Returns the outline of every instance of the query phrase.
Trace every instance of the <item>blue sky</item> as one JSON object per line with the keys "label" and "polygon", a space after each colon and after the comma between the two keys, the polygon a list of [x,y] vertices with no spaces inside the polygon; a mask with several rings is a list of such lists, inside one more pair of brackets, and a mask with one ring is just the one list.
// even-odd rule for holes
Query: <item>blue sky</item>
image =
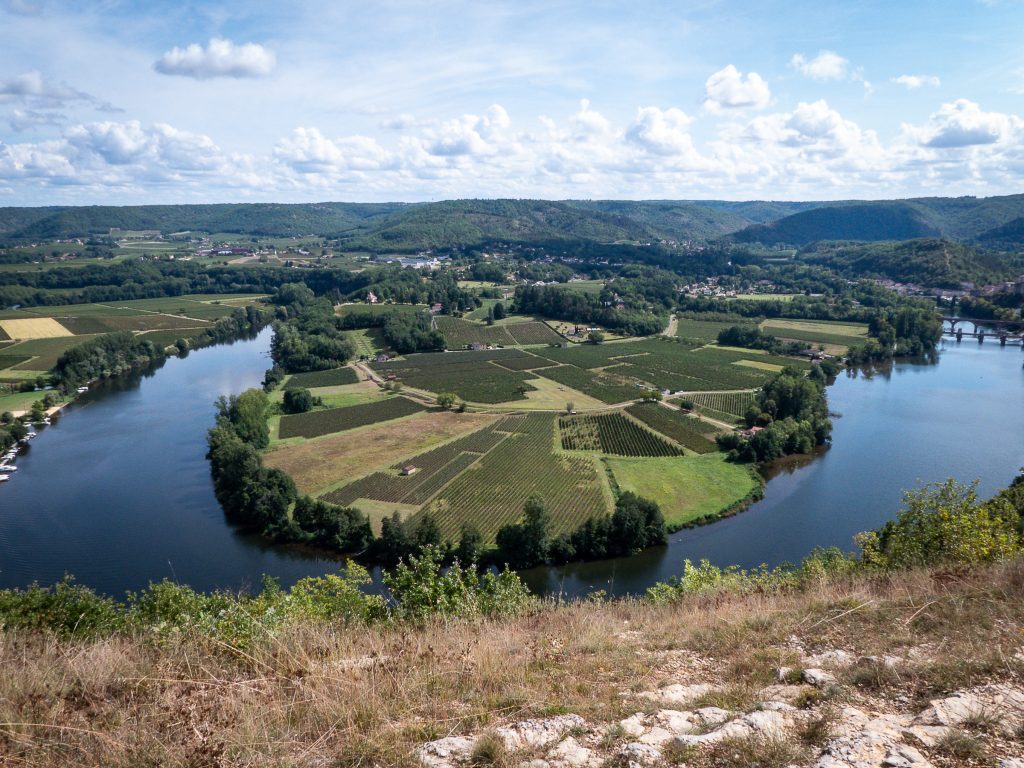
{"label": "blue sky", "polygon": [[424,200],[460,197],[830,199],[1024,192],[1024,2],[1020,0],[901,2],[662,2],[647,0],[628,2],[447,2],[443,0],[360,2],[58,2],[54,0],[0,0],[0,205],[248,201]]}

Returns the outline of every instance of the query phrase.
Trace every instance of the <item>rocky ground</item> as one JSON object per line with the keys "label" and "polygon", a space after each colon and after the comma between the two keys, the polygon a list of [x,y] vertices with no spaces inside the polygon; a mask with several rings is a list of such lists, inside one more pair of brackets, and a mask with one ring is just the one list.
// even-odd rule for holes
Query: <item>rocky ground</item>
{"label": "rocky ground", "polygon": [[[915,708],[905,695],[892,699],[869,695],[844,683],[881,676],[895,679],[916,661],[930,661],[928,649],[912,649],[909,656],[859,657],[839,648],[800,657],[800,667],[777,667],[775,683],[759,689],[746,708],[740,710],[713,705],[731,695],[725,687],[698,681],[709,660],[675,652],[668,667],[689,666],[692,672],[652,690],[622,693],[625,700],[635,705],[638,712],[615,723],[590,723],[576,713],[522,720],[471,735],[446,737],[422,744],[416,756],[428,768],[458,768],[465,765],[512,764],[528,768],[597,768],[601,766],[723,765],[732,766],[808,765],[817,768],[929,768],[961,762],[1005,768],[1024,768],[1024,687],[1018,684],[987,684],[931,700],[925,708]],[[795,639],[791,650],[802,650]]]}

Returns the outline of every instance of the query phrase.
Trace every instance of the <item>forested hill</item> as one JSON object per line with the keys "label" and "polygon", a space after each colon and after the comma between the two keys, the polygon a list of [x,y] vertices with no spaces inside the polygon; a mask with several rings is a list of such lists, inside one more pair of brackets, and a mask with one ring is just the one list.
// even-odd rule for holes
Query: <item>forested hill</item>
{"label": "forested hill", "polygon": [[372,203],[248,204],[0,208],[0,242],[22,242],[109,234],[109,230],[160,230],[164,235],[185,230],[253,236],[318,235],[338,239],[342,248],[406,252],[434,248],[478,246],[496,242],[543,244],[569,241],[599,243],[730,240],[736,242],[801,247],[820,240],[883,241],[937,237],[1001,249],[1017,250],[1024,225],[1024,195],[984,198],[922,198],[898,201],[787,202],[767,201],[664,201],[467,199],[429,203]]}
{"label": "forested hill", "polygon": [[371,204],[346,203],[284,204],[249,204],[54,207],[32,208],[0,208],[0,239],[39,240],[108,234],[111,228],[126,230],[158,230],[165,234],[183,231],[217,232],[267,236],[339,235],[359,227],[369,227],[377,219],[399,211],[408,205],[399,203]]}
{"label": "forested hill", "polygon": [[941,235],[939,228],[932,223],[927,213],[908,203],[894,202],[876,202],[828,206],[797,213],[768,224],[749,227],[733,235],[737,242],[758,242],[766,244],[781,244],[801,246],[821,239],[874,241],[881,240],[898,240]]}
{"label": "forested hill", "polygon": [[1010,278],[1024,270],[1024,258],[997,254],[968,245],[938,238],[922,238],[903,241],[853,242],[820,241],[809,245],[798,251],[796,258],[807,263],[828,267],[840,274],[853,278],[866,276],[884,278],[931,287],[959,288],[961,283],[989,284]]}
{"label": "forested hill", "polygon": [[1022,227],[1022,223],[1012,224],[1024,216],[1024,195],[995,197],[923,198],[891,201],[819,203],[814,207],[748,227],[730,236],[737,242],[758,242],[766,244],[783,244],[798,247],[820,240],[848,240],[867,241],[900,240],[925,237],[941,237],[961,242],[972,242],[991,247],[1006,247],[1006,243],[1019,244],[1016,236]]}

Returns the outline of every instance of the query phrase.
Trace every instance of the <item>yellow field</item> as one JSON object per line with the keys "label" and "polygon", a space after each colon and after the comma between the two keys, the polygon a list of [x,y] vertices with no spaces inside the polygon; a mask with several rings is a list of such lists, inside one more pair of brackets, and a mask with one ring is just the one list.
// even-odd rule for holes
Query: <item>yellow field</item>
{"label": "yellow field", "polygon": [[75,335],[53,318],[32,318],[28,319],[16,319],[0,320],[0,326],[9,337],[13,339],[23,340],[43,338],[50,338],[70,336]]}
{"label": "yellow field", "polygon": [[783,370],[783,366],[780,365],[750,360],[740,360],[733,363],[735,365],[752,368],[774,372],[779,372]]}
{"label": "yellow field", "polygon": [[773,318],[763,322],[762,327],[775,329],[780,333],[787,329],[801,331],[825,333],[847,336],[866,337],[868,333],[868,325],[859,323],[847,323],[831,321],[797,320]]}

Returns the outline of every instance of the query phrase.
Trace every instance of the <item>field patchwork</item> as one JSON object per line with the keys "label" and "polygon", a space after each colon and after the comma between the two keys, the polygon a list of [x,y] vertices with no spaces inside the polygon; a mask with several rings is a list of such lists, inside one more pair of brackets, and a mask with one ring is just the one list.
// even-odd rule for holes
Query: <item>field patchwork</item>
{"label": "field patchwork", "polygon": [[656,403],[640,403],[627,408],[626,412],[672,440],[697,453],[709,453],[717,451],[717,445],[713,439],[714,427],[676,409],[671,409]]}
{"label": "field patchwork", "polygon": [[598,451],[607,454],[625,456],[642,456],[646,457],[679,455],[682,451],[664,438],[639,424],[620,412],[603,414],[562,416],[559,420],[559,431],[562,448],[566,450]]}

